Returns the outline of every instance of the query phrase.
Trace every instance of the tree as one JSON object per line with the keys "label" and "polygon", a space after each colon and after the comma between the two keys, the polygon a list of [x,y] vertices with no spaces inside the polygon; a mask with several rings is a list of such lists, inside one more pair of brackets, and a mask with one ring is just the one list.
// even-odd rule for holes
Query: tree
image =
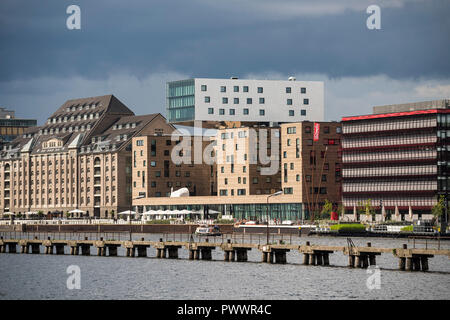
{"label": "tree", "polygon": [[440,195],[438,202],[432,207],[432,215],[435,217],[436,221],[437,223],[439,219],[442,215],[443,215],[445,207],[445,199],[444,195]]}
{"label": "tree", "polygon": [[66,212],[66,218],[69,219],[71,215],[69,212]]}
{"label": "tree", "polygon": [[327,199],[325,199],[325,202],[322,209],[321,214],[321,218],[326,219],[328,219],[332,210],[333,206],[331,202]]}
{"label": "tree", "polygon": [[44,216],[43,211],[38,211],[38,215],[39,219],[42,219]]}
{"label": "tree", "polygon": [[367,217],[371,216],[373,221],[374,214],[375,216],[375,211],[372,206],[371,203],[371,199],[368,199],[364,204],[364,210]]}

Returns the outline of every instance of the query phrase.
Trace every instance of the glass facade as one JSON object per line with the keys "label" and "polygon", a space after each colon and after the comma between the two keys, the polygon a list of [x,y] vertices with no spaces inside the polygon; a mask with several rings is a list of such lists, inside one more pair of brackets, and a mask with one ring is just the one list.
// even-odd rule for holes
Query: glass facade
{"label": "glass facade", "polygon": [[208,204],[194,205],[150,205],[140,206],[143,208],[138,209],[139,211],[160,210],[191,210],[203,212],[206,212],[208,209],[218,211],[223,215],[231,215],[236,219],[241,219],[266,221],[268,215],[270,220],[276,219],[281,221],[288,220],[296,221],[294,220],[308,219],[308,213],[303,211],[303,207],[301,203],[269,203],[269,205],[263,203],[259,204],[214,204],[206,205]]}
{"label": "glass facade", "polygon": [[195,83],[193,78],[188,80],[184,80],[171,82],[167,83],[166,91],[166,106],[168,118],[168,122],[177,122],[189,120],[194,120],[195,114]]}

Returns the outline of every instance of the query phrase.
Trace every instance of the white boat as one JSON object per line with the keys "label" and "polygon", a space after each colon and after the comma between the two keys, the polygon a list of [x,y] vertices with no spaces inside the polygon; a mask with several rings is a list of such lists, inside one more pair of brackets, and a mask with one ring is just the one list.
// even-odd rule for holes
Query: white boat
{"label": "white boat", "polygon": [[221,235],[220,228],[217,226],[200,225],[200,226],[196,228],[195,233],[196,235],[201,236],[219,236]]}

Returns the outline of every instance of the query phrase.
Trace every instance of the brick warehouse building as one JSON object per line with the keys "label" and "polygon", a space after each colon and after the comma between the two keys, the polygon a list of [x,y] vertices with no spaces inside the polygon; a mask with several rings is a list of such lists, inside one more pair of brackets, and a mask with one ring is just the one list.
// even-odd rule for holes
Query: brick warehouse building
{"label": "brick warehouse building", "polygon": [[47,215],[55,212],[61,214],[74,209],[81,209],[90,216],[101,217],[111,217],[120,211],[130,209],[132,198],[132,170],[131,141],[134,136],[154,134],[161,135],[171,133],[174,129],[161,114],[137,116],[113,95],[67,100],[55,113],[51,115],[43,126],[30,128],[0,152],[0,214],[11,212],[23,214],[27,212],[42,212]]}
{"label": "brick warehouse building", "polygon": [[[396,220],[410,220],[409,215],[412,210],[414,220],[421,219],[431,219],[431,207],[437,203],[438,194],[447,194],[450,187],[449,167],[450,163],[449,153],[450,149],[450,110],[445,108],[437,108],[422,110],[424,106],[411,107],[412,111],[394,112],[342,118],[343,132],[342,144],[343,152],[343,203],[346,210],[347,218],[354,220],[354,208],[361,207],[361,203],[371,199],[372,206],[377,211],[376,220],[382,220],[382,207],[384,206],[387,217]],[[381,110],[394,110],[392,105],[389,109],[377,107]],[[395,215],[397,206],[399,215]]]}

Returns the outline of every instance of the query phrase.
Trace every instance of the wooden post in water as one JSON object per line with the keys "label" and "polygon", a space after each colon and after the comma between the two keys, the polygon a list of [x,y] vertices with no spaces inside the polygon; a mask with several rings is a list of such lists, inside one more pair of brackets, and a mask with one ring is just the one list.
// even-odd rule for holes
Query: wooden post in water
{"label": "wooden post in water", "polygon": [[356,255],[355,258],[355,268],[361,268],[361,257],[358,255]]}
{"label": "wooden post in water", "polygon": [[323,260],[322,257],[322,253],[320,252],[316,252],[316,257],[317,265],[322,265]]}
{"label": "wooden post in water", "polygon": [[312,266],[316,265],[316,254],[314,253],[312,253],[308,256],[310,256],[309,265],[313,265]]}
{"label": "wooden post in water", "polygon": [[421,261],[422,271],[428,271],[428,257],[426,256],[421,256]]}
{"label": "wooden post in water", "polygon": [[309,262],[310,258],[308,253],[304,253],[303,256],[303,265],[309,265]]}
{"label": "wooden post in water", "polygon": [[413,270],[412,259],[411,257],[407,257],[406,260],[406,269],[407,271],[411,271]]}
{"label": "wooden post in water", "polygon": [[327,252],[325,253],[323,253],[323,265],[325,266],[329,266],[329,253]]}
{"label": "wooden post in water", "polygon": [[400,257],[399,260],[399,269],[403,271],[405,270],[406,260],[406,258],[402,257]]}

